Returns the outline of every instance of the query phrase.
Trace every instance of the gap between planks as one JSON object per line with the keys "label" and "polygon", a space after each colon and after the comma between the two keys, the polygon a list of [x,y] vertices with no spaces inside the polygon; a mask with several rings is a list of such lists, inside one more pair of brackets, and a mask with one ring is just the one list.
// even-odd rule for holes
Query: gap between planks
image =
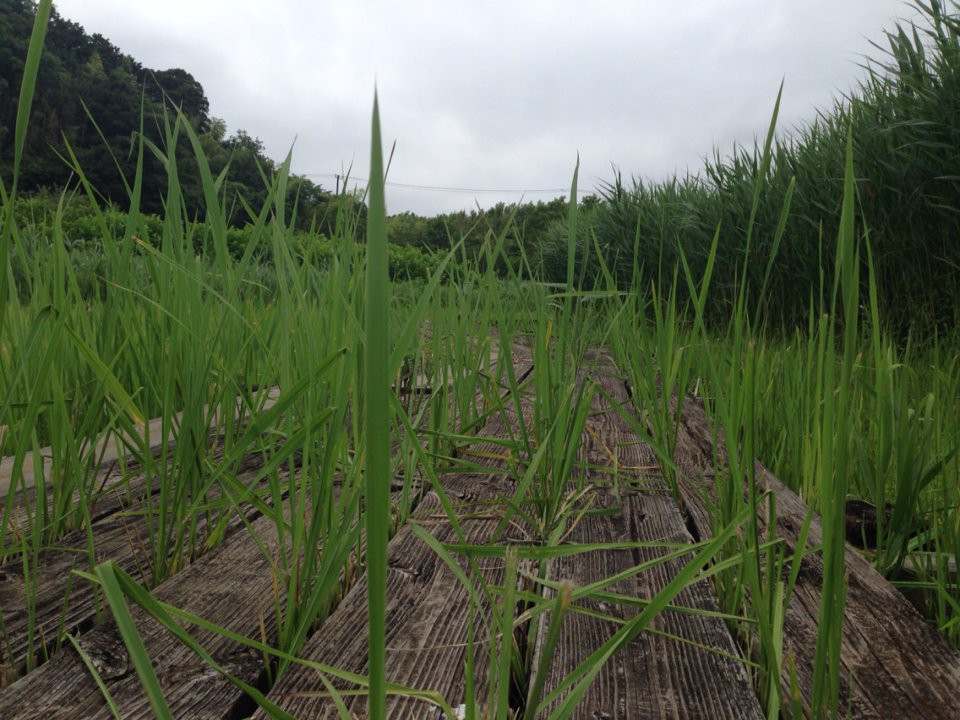
{"label": "gap between planks", "polygon": [[[845,556],[845,575],[848,583],[841,645],[841,714],[848,713],[853,720],[888,720],[892,718],[923,718],[927,720],[957,720],[960,716],[960,652],[920,616],[916,609],[849,544]],[[793,598],[784,614],[785,655],[794,658],[805,717],[811,716],[812,671],[819,616],[823,570],[822,553],[812,550],[823,541],[819,516],[814,513]],[[687,514],[702,539],[711,537],[711,527],[707,503],[713,492],[714,466],[713,424],[699,399],[688,397],[683,403],[676,453],[681,493]],[[808,508],[800,497],[757,461],[756,476],[760,491],[772,490],[776,498],[776,534],[784,543],[787,558],[794,553]],[[761,533],[767,533],[767,506],[757,511]],[[727,467],[726,451],[721,438],[718,444],[719,467]],[[790,691],[789,669],[785,668],[780,679],[784,694]]]}
{"label": "gap between planks", "polygon": [[[725,719],[761,720],[763,714],[736,645],[722,619],[697,613],[720,611],[710,584],[703,578],[683,589],[671,604],[693,612],[662,611],[649,627],[603,665],[571,717],[575,720],[641,720],[646,718]],[[582,447],[588,480],[599,489],[594,509],[602,512],[585,515],[568,540],[587,544],[629,542],[693,544],[693,540],[660,472],[654,453],[635,433],[620,412],[636,415],[621,375],[606,352],[590,354],[596,365],[586,370],[603,393],[596,396]],[[613,621],[628,621],[638,613],[637,608],[588,598],[565,614],[543,694],[549,693],[621,627]],[[579,586],[598,582],[667,554],[668,548],[645,547],[620,550],[602,550],[553,559],[546,564],[548,580],[569,579]],[[605,589],[636,599],[653,599],[693,555],[661,563]],[[549,616],[540,625],[532,668],[536,668],[545,645]],[[562,702],[563,696],[537,714],[542,720]]]}
{"label": "gap between planks", "polygon": [[[235,618],[230,614],[235,607],[249,609],[257,606],[257,599],[275,592],[272,566],[263,566],[264,556],[246,533],[234,533],[219,547],[155,589],[154,596],[215,622],[225,612],[223,625],[236,632],[253,637],[260,631],[263,615],[240,612]],[[189,650],[171,638],[154,622],[135,609],[135,616],[146,625],[145,639],[150,655],[159,666],[158,672],[175,717],[229,718],[234,714],[233,707],[248,704],[241,692],[218,676]],[[56,717],[109,717],[103,698],[76,654],[69,649],[0,694],[0,717],[35,717],[39,714]],[[113,624],[109,621],[83,636],[80,643],[97,658],[96,662],[106,670],[108,685],[120,700],[123,717],[152,717],[151,712],[129,663],[118,659],[127,656]],[[220,637],[201,633],[202,640],[209,639],[208,649],[247,682],[254,683],[263,669],[263,657],[251,665],[249,650],[239,649],[237,645]],[[269,539],[276,529],[270,519],[260,518],[252,522],[257,534]],[[529,373],[531,365],[527,352],[521,349],[513,358],[522,376]],[[77,676],[76,668],[83,679],[80,685],[62,682],[62,675]],[[268,617],[265,626],[269,638],[275,625]],[[223,581],[223,590],[209,591],[219,581]],[[245,568],[239,577],[232,576],[233,568]]]}

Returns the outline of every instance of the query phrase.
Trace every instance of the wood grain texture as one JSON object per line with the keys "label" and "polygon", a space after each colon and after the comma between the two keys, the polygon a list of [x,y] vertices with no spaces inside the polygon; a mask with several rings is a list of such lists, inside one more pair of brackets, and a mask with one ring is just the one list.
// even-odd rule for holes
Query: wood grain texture
{"label": "wood grain texture", "polygon": [[[4,633],[0,641],[0,668],[6,677],[16,676],[24,667],[31,652],[41,659],[54,652],[61,636],[90,626],[105,606],[102,595],[86,582],[71,575],[74,569],[91,571],[93,565],[111,558],[127,572],[148,586],[150,561],[147,521],[143,512],[148,487],[157,485],[140,477],[133,480],[126,492],[102,500],[98,519],[92,523],[93,552],[92,565],[89,553],[87,532],[79,529],[62,539],[55,548],[42,552],[39,565],[30,568],[32,582],[25,583],[22,562],[12,561],[0,566],[0,610],[2,614]],[[238,468],[239,478],[251,478],[263,464],[262,456],[250,455]],[[35,625],[32,636],[29,624],[28,585],[33,596]]]}
{"label": "wood grain texture", "polygon": [[[650,630],[639,635],[604,666],[572,716],[584,719],[698,718],[707,719],[764,717],[735,645],[722,619],[670,611],[659,614]],[[574,529],[568,541],[579,543],[653,542],[693,543],[683,518],[659,473],[656,458],[614,406],[598,396],[582,446],[589,480],[599,486],[593,509],[608,511],[587,515]],[[573,611],[564,618],[545,693],[557,687],[562,679],[621,627],[611,621]],[[615,551],[605,550],[556,559],[549,562],[547,575],[552,580],[571,579],[577,586],[596,582],[667,554],[664,548],[637,548]],[[608,590],[635,598],[650,599],[672,579],[688,558],[671,560],[611,586]],[[596,354],[598,366],[589,371],[599,388],[615,403],[630,407],[625,387],[606,355]],[[719,607],[706,580],[690,585],[675,598],[674,605],[715,613]],[[637,609],[610,602],[591,600],[582,603],[587,609],[624,620],[634,617]],[[538,667],[548,622],[542,622],[533,667]],[[727,657],[688,643],[694,643],[726,653]],[[556,704],[537,714],[543,719]]]}
{"label": "wood grain texture", "polygon": [[[477,673],[474,679],[477,696],[484,697],[486,685],[486,635],[482,623],[491,609],[483,602],[476,608],[476,645],[468,646],[471,593],[437,554],[405,525],[388,545],[387,608],[387,680],[409,687],[438,692],[454,707],[465,700],[467,654],[472,653]],[[469,544],[489,543],[503,513],[502,498],[509,497],[515,484],[508,474],[497,474],[496,468],[505,468],[504,449],[483,439],[507,437],[519,421],[511,403],[506,403],[502,412],[491,415],[463,454],[472,462],[492,468],[489,474],[447,474],[440,477],[443,490],[455,507],[460,525]],[[303,649],[304,658],[363,675],[367,673],[367,587],[365,574]],[[271,691],[269,698],[297,718],[340,718],[334,703],[322,695],[326,689],[313,670],[292,666]],[[460,540],[433,490],[426,495],[411,519],[442,543],[456,543]],[[420,700],[391,695],[387,702],[387,719],[440,718],[437,707]],[[486,583],[502,583],[503,561],[485,557],[479,567]],[[533,366],[527,349],[515,346],[512,358],[518,378],[527,378]],[[366,717],[366,698],[361,695],[343,698],[350,712],[358,718]],[[339,690],[357,690],[340,682],[333,683]],[[466,561],[458,557],[462,569],[470,575]],[[253,717],[264,720],[267,716],[260,711]]]}
{"label": "wood grain texture", "polygon": [[[845,561],[848,584],[841,655],[841,703],[854,719],[916,718],[954,720],[960,717],[960,653],[926,622],[898,590],[891,585],[848,544]],[[704,498],[713,492],[714,460],[712,424],[698,398],[685,399],[676,455],[682,473],[681,486],[686,511],[701,537],[710,537],[709,517]],[[785,613],[785,650],[795,661],[805,715],[810,716],[809,702],[812,692],[812,667],[818,623],[823,571],[822,554],[811,552],[804,555],[794,596]],[[758,462],[755,470],[759,486],[776,493],[777,536],[785,542],[788,554],[794,553],[807,509],[805,503]],[[806,545],[809,550],[823,541],[819,517],[814,515]],[[720,467],[726,466],[726,453],[721,441],[719,449]],[[762,530],[766,532],[766,508],[758,514]],[[786,671],[782,679],[785,688],[789,687]]]}
{"label": "wood grain texture", "polygon": [[[438,555],[406,526],[399,531],[388,547],[387,606],[387,679],[411,687],[436,691],[455,706],[464,700],[466,653],[473,651],[475,666],[483,670],[487,665],[483,641],[472,648],[467,647],[470,593]],[[367,588],[365,575],[307,644],[301,656],[359,674],[367,673]],[[487,543],[500,519],[486,504],[498,484],[489,476],[462,475],[445,483],[445,491],[458,505],[468,543]],[[293,666],[271,691],[270,699],[298,718],[339,718],[335,705],[322,695],[324,687],[313,670]],[[441,542],[452,543],[459,541],[436,496],[430,493],[412,519]],[[388,719],[439,718],[437,709],[424,701],[390,696],[387,705]],[[487,582],[501,582],[503,569],[500,559],[484,559],[480,569]],[[357,717],[366,717],[366,698],[362,696],[344,697],[349,710]],[[478,618],[477,625],[480,640],[486,640]],[[335,681],[339,689],[355,689]],[[268,716],[259,712],[253,717],[263,720]],[[479,693],[485,686],[481,675]],[[477,517],[466,517],[476,511]]]}
{"label": "wood grain texture", "polygon": [[[154,590],[154,597],[248,637],[260,637],[261,622],[268,641],[274,638],[276,623],[274,604],[277,597],[272,564],[279,548],[275,522],[271,518],[260,517],[249,528],[262,541],[262,552],[249,531],[232,534],[218,547]],[[173,717],[209,720],[234,717],[234,710],[242,701],[242,693],[136,606],[130,610],[153,663]],[[74,648],[67,646],[46,664],[0,692],[0,716],[6,720],[97,718],[113,717],[96,684]],[[155,717],[113,621],[104,622],[82,636],[79,642],[104,680],[124,719]],[[209,631],[190,627],[186,628],[226,670],[249,683],[255,684],[265,668],[261,654]]]}

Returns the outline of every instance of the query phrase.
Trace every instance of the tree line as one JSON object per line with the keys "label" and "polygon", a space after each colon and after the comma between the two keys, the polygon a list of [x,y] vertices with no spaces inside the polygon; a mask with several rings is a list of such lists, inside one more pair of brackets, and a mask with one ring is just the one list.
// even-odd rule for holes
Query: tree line
{"label": "tree line", "polygon": [[[82,26],[63,17],[54,9],[49,22],[19,180],[19,188],[28,193],[46,189],[58,193],[76,181],[78,167],[105,204],[112,203],[125,210],[129,197],[124,181],[132,185],[138,161],[136,150],[140,131],[145,142],[167,152],[168,131],[179,111],[197,133],[214,175],[230,165],[223,191],[231,225],[242,226],[249,219],[243,204],[258,211],[268,194],[264,182],[278,167],[265,153],[262,141],[241,129],[228,137],[225,121],[210,115],[208,99],[200,82],[186,69],[149,69],[98,34],[88,34]],[[22,76],[36,8],[31,0],[0,0],[0,176],[7,182],[12,176],[14,133]],[[302,229],[332,223],[333,195],[305,177],[291,176],[288,185],[289,200],[297,202],[297,223]],[[188,218],[203,217],[204,202],[199,170],[189,143],[182,136],[176,146],[178,180]],[[169,180],[165,166],[152,152],[144,153],[141,211],[160,214]]]}
{"label": "tree line", "polygon": [[[98,33],[88,34],[82,26],[63,17],[54,8],[49,22],[19,180],[20,193],[57,195],[76,181],[78,167],[97,193],[99,202],[126,211],[129,202],[127,184],[132,185],[138,162],[137,149],[141,130],[145,144],[167,153],[168,131],[178,112],[193,128],[215,176],[230,165],[222,190],[231,226],[240,228],[250,220],[248,209],[259,213],[268,195],[265,181],[280,168],[266,154],[261,140],[241,129],[228,136],[226,121],[210,115],[209,102],[202,85],[187,69],[149,69]],[[390,237],[395,244],[427,252],[446,250],[464,238],[464,255],[475,257],[488,233],[504,237],[503,251],[514,261],[537,246],[552,224],[564,217],[566,202],[562,197],[548,202],[500,204],[486,210],[460,211],[429,217],[404,212],[390,217]],[[0,0],[0,175],[6,183],[12,176],[14,131],[22,76],[36,5],[30,0]],[[337,203],[334,195],[305,177],[293,175],[288,180],[288,206],[297,208],[295,223],[299,230],[313,230],[328,237],[333,235]],[[199,169],[189,142],[181,135],[175,149],[179,190],[188,219],[202,219],[205,205]],[[152,152],[145,152],[142,163],[143,188],[139,207],[142,213],[162,215],[168,187],[168,169]],[[358,197],[354,203],[362,230],[364,205]]]}

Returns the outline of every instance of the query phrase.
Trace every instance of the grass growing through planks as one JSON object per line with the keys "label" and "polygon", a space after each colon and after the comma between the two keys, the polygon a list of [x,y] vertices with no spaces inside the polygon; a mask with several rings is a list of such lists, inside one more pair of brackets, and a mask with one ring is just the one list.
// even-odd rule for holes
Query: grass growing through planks
{"label": "grass growing through planks", "polygon": [[[488,668],[468,668],[467,717],[509,717],[519,688],[526,716],[568,717],[605,660],[644,628],[709,561],[729,619],[759,651],[750,665],[769,718],[798,711],[781,682],[784,612],[796,574],[779,579],[790,557],[756,523],[758,509],[774,527],[775,498],[758,489],[753,459],[759,457],[824,515],[825,582],[813,709],[824,716],[837,715],[839,619],[843,608],[843,502],[853,493],[891,511],[879,513],[874,564],[906,587],[924,590],[929,615],[954,643],[960,642],[960,588],[949,563],[959,552],[960,343],[954,334],[904,347],[886,334],[870,243],[858,244],[852,159],[847,155],[835,276],[821,268],[821,292],[812,292],[807,326],[784,335],[765,330],[763,314],[747,300],[768,293],[793,189],[788,184],[772,237],[758,237],[750,219],[742,258],[721,257],[720,227],[703,257],[663,262],[655,288],[643,286],[639,248],[651,239],[634,232],[633,287],[620,291],[595,236],[592,247],[606,291],[584,290],[574,243],[579,237],[575,174],[566,231],[564,283],[554,286],[531,279],[526,257],[516,266],[505,257],[506,234],[485,236],[485,271],[458,261],[458,237],[428,284],[390,286],[386,280],[382,156],[375,108],[367,247],[357,246],[357,216],[342,203],[333,258],[323,269],[290,248],[294,211],[285,203],[287,162],[267,183],[268,202],[250,210],[251,241],[237,256],[228,249],[225,210],[218,200],[227,176],[212,176],[193,130],[175,112],[165,119],[165,147],[136,142],[136,153],[159,157],[171,172],[163,231],[152,238],[139,215],[139,173],[128,182],[130,210],[122,239],[115,239],[79,166],[77,189],[64,193],[44,252],[31,253],[13,216],[17,180],[1,185],[3,239],[0,251],[0,423],[12,455],[13,486],[2,506],[0,561],[18,566],[26,582],[32,667],[59,646],[68,627],[42,634],[31,613],[44,559],[55,543],[81,538],[89,580],[100,583],[160,716],[164,703],[125,606],[131,601],[156,617],[202,657],[207,655],[173,618],[205,624],[155,601],[146,591],[262,513],[273,519],[280,542],[267,641],[233,638],[265,654],[271,680],[296,663],[316,669],[340,708],[333,680],[355,684],[378,713],[390,693],[421,697],[452,717],[457,699],[388,684],[383,676],[383,587],[387,537],[415,506],[424,483],[436,489],[454,526],[458,511],[444,495],[437,474],[464,460],[477,427],[496,413],[521,417],[527,403],[534,423],[515,427],[501,457],[517,481],[501,527],[525,525],[536,548],[515,555],[488,548],[435,548],[471,589],[474,644],[499,648]],[[705,398],[730,456],[714,506],[714,537],[698,546],[682,574],[556,689],[544,693],[552,637],[579,600],[611,596],[604,583],[581,589],[546,581],[542,569],[551,552],[597,551],[564,543],[587,491],[576,450],[589,414],[593,389],[577,380],[586,347],[610,341],[647,415],[647,433],[677,491],[673,455],[680,416],[670,398],[694,392]],[[363,567],[365,561],[371,595],[370,676],[363,678],[296,657]],[[142,524],[145,554],[140,565],[96,567],[95,508],[106,492],[96,484],[102,440],[119,444],[131,458],[120,461],[121,492]],[[81,291],[61,221],[65,203],[85,201],[101,229],[106,269],[102,296],[87,298]],[[199,226],[187,222],[176,176],[176,146],[188,142],[201,169],[207,216]],[[41,2],[26,67],[14,146],[20,157],[50,2]],[[739,268],[727,323],[719,329],[705,321],[718,260]],[[492,332],[497,331],[501,355],[527,337],[538,368],[534,383],[523,383],[510,364],[491,362]],[[503,555],[507,579],[501,588],[484,583],[477,563],[492,552]],[[749,189],[755,217],[770,162],[772,129]],[[9,286],[11,257],[27,268],[23,288]],[[545,628],[546,650],[534,660],[529,651],[539,623]],[[285,714],[235,677],[231,680],[277,717]],[[249,455],[261,455],[263,465],[244,475],[240,466]],[[474,675],[488,677],[485,699],[471,692]],[[23,470],[28,462],[42,481],[31,492]],[[760,243],[769,255],[761,266],[749,248]],[[426,404],[414,402],[421,384],[432,389]],[[261,266],[257,253],[269,246],[273,265]],[[141,421],[160,417],[160,438]],[[280,388],[275,406],[265,406],[270,387]],[[390,479],[403,475],[402,487],[391,496]]]}
{"label": "grass growing through planks", "polygon": [[[860,284],[859,279],[859,251],[855,229],[855,205],[854,174],[851,135],[847,147],[843,204],[837,248],[837,271],[833,294],[834,317],[843,309],[843,333],[838,393],[824,397],[821,464],[818,469],[818,478],[821,495],[820,509],[823,529],[823,584],[816,652],[814,660],[814,683],[811,704],[814,713],[819,716],[838,717],[841,672],[840,657],[846,593],[845,561],[845,515],[843,510],[847,492],[849,468],[852,464],[847,445],[837,438],[843,435],[837,430],[848,426],[850,413],[849,387],[853,380],[853,368],[857,346]],[[833,364],[827,364],[826,387],[834,387]],[[827,342],[833,339],[833,324]]]}

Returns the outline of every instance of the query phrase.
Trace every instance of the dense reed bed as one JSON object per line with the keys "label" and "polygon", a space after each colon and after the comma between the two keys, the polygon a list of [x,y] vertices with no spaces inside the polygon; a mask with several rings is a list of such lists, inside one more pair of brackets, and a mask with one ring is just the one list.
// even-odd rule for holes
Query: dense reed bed
{"label": "dense reed bed", "polygon": [[[713,299],[707,318],[723,325],[734,307],[744,274],[750,278],[748,304],[757,304],[767,262],[775,258],[777,270],[769,279],[763,298],[770,326],[791,333],[794,326],[805,323],[829,297],[843,191],[843,165],[848,133],[852,129],[858,212],[871,236],[878,302],[885,325],[900,337],[918,340],[956,325],[958,251],[953,239],[960,229],[956,209],[960,203],[955,171],[960,145],[956,120],[960,74],[960,15],[955,1],[916,2],[917,24],[897,24],[863,62],[868,72],[860,85],[798,127],[781,128],[767,156],[761,142],[731,149],[719,148],[705,158],[703,168],[663,182],[617,176],[605,187],[604,201],[584,209],[578,242],[579,266],[588,284],[601,280],[595,247],[623,287],[632,283],[634,259],[639,260],[646,282],[669,273],[683,254],[696,275],[703,275],[714,233],[721,228],[723,243],[713,269]],[[565,271],[565,239],[559,226],[540,252],[545,275],[560,281]],[[756,196],[758,174],[765,179]],[[788,76],[783,92],[791,92]]]}

